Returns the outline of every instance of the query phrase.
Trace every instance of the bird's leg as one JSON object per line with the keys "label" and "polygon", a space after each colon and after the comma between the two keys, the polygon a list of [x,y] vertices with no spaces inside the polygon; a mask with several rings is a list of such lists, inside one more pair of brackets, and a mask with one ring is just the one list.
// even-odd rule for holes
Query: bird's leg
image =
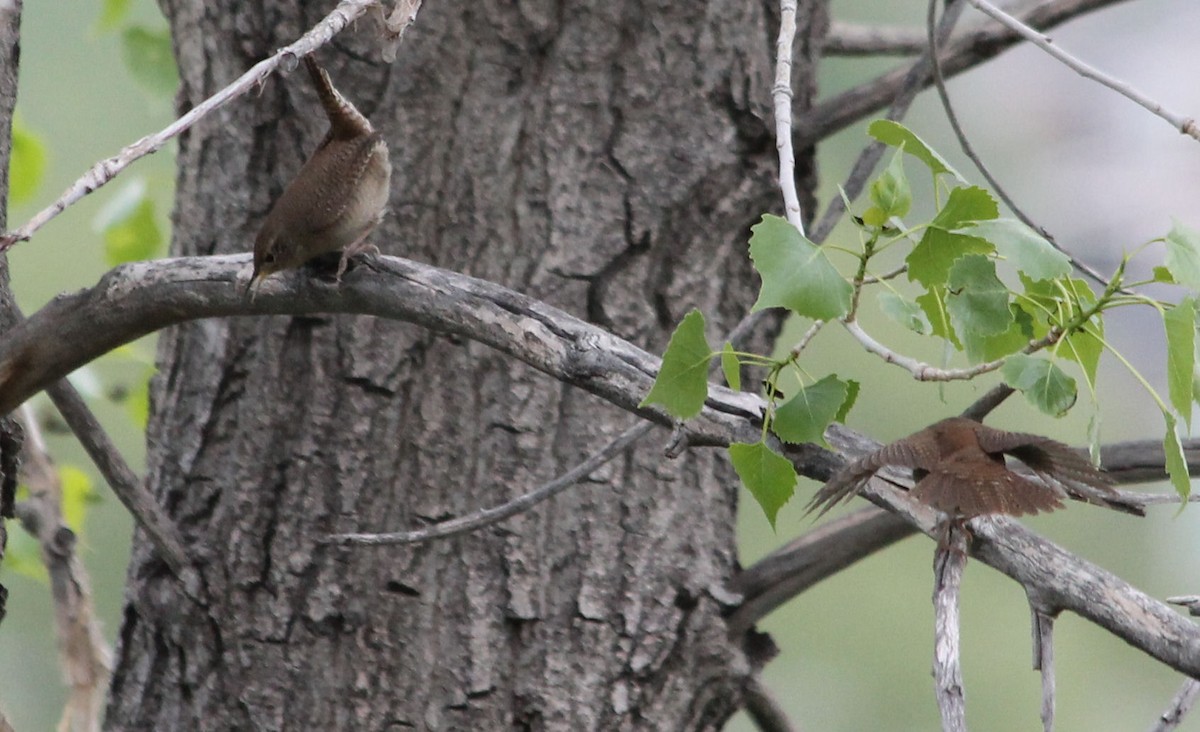
{"label": "bird's leg", "polygon": [[342,276],[348,268],[350,258],[362,254],[370,254],[379,255],[380,251],[377,246],[365,241],[370,232],[369,231],[344,248],[339,261],[335,279],[338,284],[340,284]]}

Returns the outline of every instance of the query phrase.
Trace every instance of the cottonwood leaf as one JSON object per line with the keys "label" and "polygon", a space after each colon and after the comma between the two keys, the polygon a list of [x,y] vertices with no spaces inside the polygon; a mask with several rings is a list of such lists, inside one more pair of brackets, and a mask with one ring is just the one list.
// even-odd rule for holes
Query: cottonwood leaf
{"label": "cottonwood leaf", "polygon": [[903,125],[895,121],[882,119],[872,122],[868,129],[868,134],[878,141],[895,148],[903,148],[904,152],[923,162],[935,176],[948,172],[960,181],[966,181],[949,163],[918,136]]}
{"label": "cottonwood leaf", "polygon": [[723,373],[727,383],[732,390],[737,391],[741,391],[740,362],[730,342],[726,342],[721,354],[721,365]]}
{"label": "cottonwood leaf", "polygon": [[994,261],[980,255],[968,255],[960,258],[952,266],[948,276],[946,306],[956,332],[963,335],[970,333],[977,337],[994,335],[1004,332],[1013,324],[1013,318],[1009,304],[1009,291],[997,277]]}
{"label": "cottonwood leaf", "polygon": [[1190,477],[1188,467],[1176,429],[1176,418],[1168,412],[1162,411],[1166,425],[1166,431],[1163,442],[1165,457],[1165,463],[1170,480],[1185,506],[1190,494]]}
{"label": "cottonwood leaf", "polygon": [[10,165],[9,198],[10,204],[19,204],[31,199],[37,191],[44,177],[47,160],[46,146],[40,137],[18,119],[12,125],[12,141]]}
{"label": "cottonwood leaf", "polygon": [[945,284],[951,267],[956,260],[967,254],[987,254],[994,251],[993,245],[984,239],[970,235],[946,231],[939,228],[931,227],[926,229],[921,239],[906,258],[909,280],[920,282],[926,289]]}
{"label": "cottonwood leaf", "polygon": [[1022,354],[1013,354],[1006,361],[1002,369],[1002,375],[1006,383],[1023,393],[1029,402],[1045,413],[1056,417],[1061,416],[1073,406],[1077,398],[1077,387],[1075,381],[1056,365],[1045,359]]}
{"label": "cottonwood leaf", "polygon": [[1167,375],[1169,399],[1173,408],[1184,420],[1190,433],[1193,397],[1193,377],[1195,365],[1196,304],[1192,297],[1187,297],[1174,307],[1162,313],[1166,337],[1168,371]]}
{"label": "cottonwood leaf", "polygon": [[953,231],[974,222],[980,222],[997,218],[999,212],[997,202],[987,190],[976,186],[954,188],[944,205],[931,222],[930,226],[949,231]]}
{"label": "cottonwood leaf", "polygon": [[825,444],[824,431],[838,416],[849,395],[849,386],[831,374],[814,383],[800,388],[797,394],[775,410],[775,416],[772,422],[772,431],[784,441],[795,444],[804,443]]}
{"label": "cottonwood leaf", "polygon": [[846,314],[849,310],[852,288],[829,261],[822,250],[811,242],[786,220],[776,216],[764,215],[761,222],[753,227],[750,242],[750,256],[763,281],[759,296],[751,311],[756,311],[772,307],[783,307],[815,320],[832,320]]}
{"label": "cottonwood leaf", "polygon": [[1175,282],[1200,291],[1200,232],[1175,221],[1173,226],[1166,239],[1165,265]]}
{"label": "cottonwood leaf", "polygon": [[1073,270],[1070,259],[1042,236],[1025,224],[1015,219],[1005,218],[978,222],[965,231],[971,234],[987,240],[995,245],[996,251],[1016,268],[1033,280],[1046,280],[1069,276]]}
{"label": "cottonwood leaf", "polygon": [[894,321],[915,332],[922,335],[928,334],[931,328],[929,320],[924,312],[916,302],[906,300],[895,293],[888,291],[883,291],[877,297],[877,302],[882,312]]}
{"label": "cottonwood leaf", "polygon": [[713,355],[705,336],[705,318],[699,310],[693,309],[683,319],[673,333],[663,356],[662,364],[651,390],[638,406],[643,407],[658,403],[670,414],[679,419],[688,419],[700,413],[708,392],[707,374],[709,363]]}
{"label": "cottonwood leaf", "polygon": [[791,462],[773,451],[762,441],[755,443],[733,443],[728,447],[732,464],[739,477],[763,510],[773,529],[779,509],[792,497],[798,477]]}
{"label": "cottonwood leaf", "polygon": [[863,215],[864,223],[873,226],[884,226],[893,217],[903,217],[910,211],[912,200],[911,189],[905,176],[903,165],[903,148],[894,153],[889,164],[875,181],[870,186],[869,195],[873,205]]}

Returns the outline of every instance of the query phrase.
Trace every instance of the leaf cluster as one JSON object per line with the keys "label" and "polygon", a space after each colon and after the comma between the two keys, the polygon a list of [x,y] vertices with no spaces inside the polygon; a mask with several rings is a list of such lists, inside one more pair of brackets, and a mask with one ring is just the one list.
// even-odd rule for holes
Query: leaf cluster
{"label": "leaf cluster", "polygon": [[[1189,430],[1193,404],[1199,395],[1196,377],[1196,303],[1192,293],[1200,288],[1200,233],[1178,224],[1160,241],[1167,248],[1164,262],[1146,282],[1128,282],[1125,276],[1128,254],[1099,293],[1077,276],[1071,259],[1043,236],[1016,220],[1000,217],[997,201],[987,190],[967,183],[934,149],[901,124],[881,119],[870,126],[869,134],[896,151],[868,188],[869,203],[854,220],[860,235],[857,248],[815,244],[784,219],[767,214],[750,230],[749,255],[763,282],[753,310],[778,307],[817,322],[856,323],[866,292],[884,315],[908,330],[944,342],[947,352],[969,366],[959,369],[925,365],[910,369],[916,378],[943,381],[972,378],[995,371],[1041,412],[1060,417],[1076,404],[1082,378],[1094,408],[1099,400],[1096,383],[1101,354],[1107,350],[1133,373],[1165,415],[1167,467],[1174,487],[1186,499],[1190,481],[1176,429],[1181,418]],[[815,379],[801,367],[802,346],[779,358],[737,351],[727,342],[718,353],[706,341],[704,315],[695,309],[683,318],[664,353],[662,369],[642,405],[658,405],[680,420],[699,415],[708,393],[709,363],[718,356],[727,384],[740,391],[743,367],[765,368],[762,437],[758,442],[731,444],[729,452],[735,470],[772,522],[794,491],[798,474],[777,448],[779,443],[820,443],[829,424],[844,420],[858,394],[858,382],[833,373]],[[1164,401],[1105,338],[1104,314],[1112,309],[1132,305],[1154,308],[1161,315],[1167,342],[1168,399]],[[904,168],[908,159],[917,160],[929,174],[935,213],[929,221],[909,222],[914,196]],[[1136,291],[1151,282],[1183,285],[1189,292],[1176,304],[1163,303]],[[892,273],[876,272],[876,255],[894,247],[905,247],[904,267]],[[778,379],[787,370],[800,376],[800,388],[784,396]],[[831,254],[849,255],[852,274],[847,276],[831,261]],[[903,273],[910,284],[902,288],[894,282]],[[1098,445],[1098,429],[1092,428],[1093,449]],[[888,360],[917,362],[897,355]]]}

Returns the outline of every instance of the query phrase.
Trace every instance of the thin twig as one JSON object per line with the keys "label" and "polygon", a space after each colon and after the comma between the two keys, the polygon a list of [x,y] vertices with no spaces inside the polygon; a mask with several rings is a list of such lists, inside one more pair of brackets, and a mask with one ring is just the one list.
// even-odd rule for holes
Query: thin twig
{"label": "thin twig", "polygon": [[1193,706],[1200,693],[1200,682],[1195,679],[1187,678],[1176,693],[1167,709],[1163,711],[1154,725],[1150,728],[1149,732],[1169,732],[1176,729]]}
{"label": "thin twig", "polygon": [[827,56],[852,56],[915,55],[920,53],[928,46],[917,28],[901,27],[888,27],[876,25],[863,25],[834,20],[830,24],[829,30],[822,42],[822,53]]}
{"label": "thin twig", "polygon": [[196,590],[193,565],[186,552],[182,536],[177,528],[141,480],[128,464],[78,392],[65,378],[49,386],[47,392],[55,406],[114,493],[143,529],[172,572],[192,590]]}
{"label": "thin twig", "polygon": [[[886,115],[886,119],[898,121],[904,117],[920,89],[928,81],[930,70],[928,47],[924,55],[909,66],[902,83],[896,92]],[[851,172],[842,187],[848,199],[853,200],[861,193],[869,176],[882,156],[885,146],[879,142],[873,142],[864,148],[852,167]],[[845,212],[842,196],[833,196],[814,231],[812,241],[819,244],[825,240]],[[939,37],[943,40],[949,36],[964,7],[963,2],[953,2],[946,10],[938,29]]]}
{"label": "thin twig", "polygon": [[772,89],[776,134],[776,143],[779,159],[779,179],[781,192],[784,200],[786,218],[803,236],[805,232],[802,210],[798,198],[795,179],[795,160],[792,137],[792,96],[791,79],[793,44],[796,31],[796,0],[782,0],[780,28],[776,48],[775,80]]}
{"label": "thin twig", "polygon": [[642,422],[628,429],[624,433],[575,467],[537,489],[501,505],[415,531],[384,533],[348,533],[331,535],[322,539],[322,543],[337,544],[370,545],[374,546],[413,543],[460,534],[494,524],[521,513],[569,488],[624,451],[656,425],[650,422]]}
{"label": "thin twig", "polygon": [[326,17],[295,42],[279,50],[272,56],[256,64],[236,80],[177,119],[161,131],[144,137],[121,150],[117,155],[97,162],[67,189],[57,200],[34,216],[24,225],[0,238],[0,254],[19,242],[28,240],[35,232],[70,206],[109,182],[135,161],[160,149],[170,140],[188,129],[209,114],[261,84],[288,58],[295,59],[305,56],[323,45],[352,22],[360,17],[380,0],[342,0]]}
{"label": "thin twig", "polygon": [[1110,283],[1101,273],[1064,250],[1047,230],[1036,222],[1020,208],[977,153],[967,136],[954,109],[949,96],[941,66],[937,36],[935,32],[935,23],[937,0],[930,0],[927,15],[927,42],[931,51],[932,67],[934,83],[947,118],[964,154],[968,157],[983,176],[991,188],[1018,219],[1039,234],[1056,249],[1068,257],[1073,266],[1106,288]]}
{"label": "thin twig", "polygon": [[858,322],[844,322],[844,327],[860,344],[865,350],[879,357],[886,362],[905,368],[917,381],[940,381],[969,380],[981,374],[997,370],[1005,364],[1003,358],[969,367],[956,369],[942,369],[893,351],[880,343],[862,329]]}
{"label": "thin twig", "polygon": [[753,722],[760,732],[791,732],[795,729],[782,706],[771,691],[763,683],[761,677],[755,675],[750,678],[745,689],[745,709]]}
{"label": "thin twig", "polygon": [[1166,121],[1181,133],[1200,140],[1200,128],[1194,118],[1186,117],[1170,111],[1129,84],[1119,80],[1093,67],[1062,49],[1048,36],[1028,26],[986,0],[966,0],[974,7],[996,20],[1084,77],[1110,88]]}
{"label": "thin twig", "polygon": [[[900,90],[907,86],[911,66],[904,65],[816,104],[795,121],[795,144],[802,147],[813,144],[867,116],[891,102]],[[972,68],[1012,47],[1021,40],[1020,35],[993,22],[987,30],[975,30],[951,44],[947,44],[941,57],[946,75],[953,75]],[[1026,23],[1035,28],[1049,28],[1071,19],[1126,0],[1047,0],[1031,4],[1029,11],[1020,15]],[[932,82],[926,75],[919,83],[922,88]]]}
{"label": "thin twig", "polygon": [[936,696],[944,732],[965,732],[965,698],[960,659],[959,597],[963,573],[967,558],[967,542],[964,526],[949,520],[945,527],[945,538],[936,546],[934,563],[935,585],[933,597],[935,612],[935,646],[933,670]]}
{"label": "thin twig", "polygon": [[1054,616],[1046,611],[1040,604],[1031,598],[1030,604],[1031,616],[1031,626],[1033,641],[1033,669],[1040,671],[1042,696],[1041,707],[1041,717],[1044,732],[1052,732],[1054,726],[1056,690],[1053,636]]}

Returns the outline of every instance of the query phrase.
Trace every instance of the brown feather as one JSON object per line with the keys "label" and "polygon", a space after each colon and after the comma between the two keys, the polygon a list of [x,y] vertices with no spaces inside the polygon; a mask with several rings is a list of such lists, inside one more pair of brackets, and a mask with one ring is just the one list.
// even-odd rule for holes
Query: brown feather
{"label": "brown feather", "polygon": [[[997,430],[963,417],[945,419],[913,434],[889,444],[847,465],[819,490],[807,506],[807,511],[818,510],[818,516],[855,493],[878,470],[888,465],[913,469],[915,482],[912,497],[953,517],[968,518],[992,512],[1018,516],[1061,508],[1068,493],[1090,495],[1093,502],[1102,503],[1105,493],[1114,494],[1109,477],[1065,444],[1041,436]],[[1041,479],[1041,483],[1010,471],[1005,461],[1005,453],[1022,462]]]}

